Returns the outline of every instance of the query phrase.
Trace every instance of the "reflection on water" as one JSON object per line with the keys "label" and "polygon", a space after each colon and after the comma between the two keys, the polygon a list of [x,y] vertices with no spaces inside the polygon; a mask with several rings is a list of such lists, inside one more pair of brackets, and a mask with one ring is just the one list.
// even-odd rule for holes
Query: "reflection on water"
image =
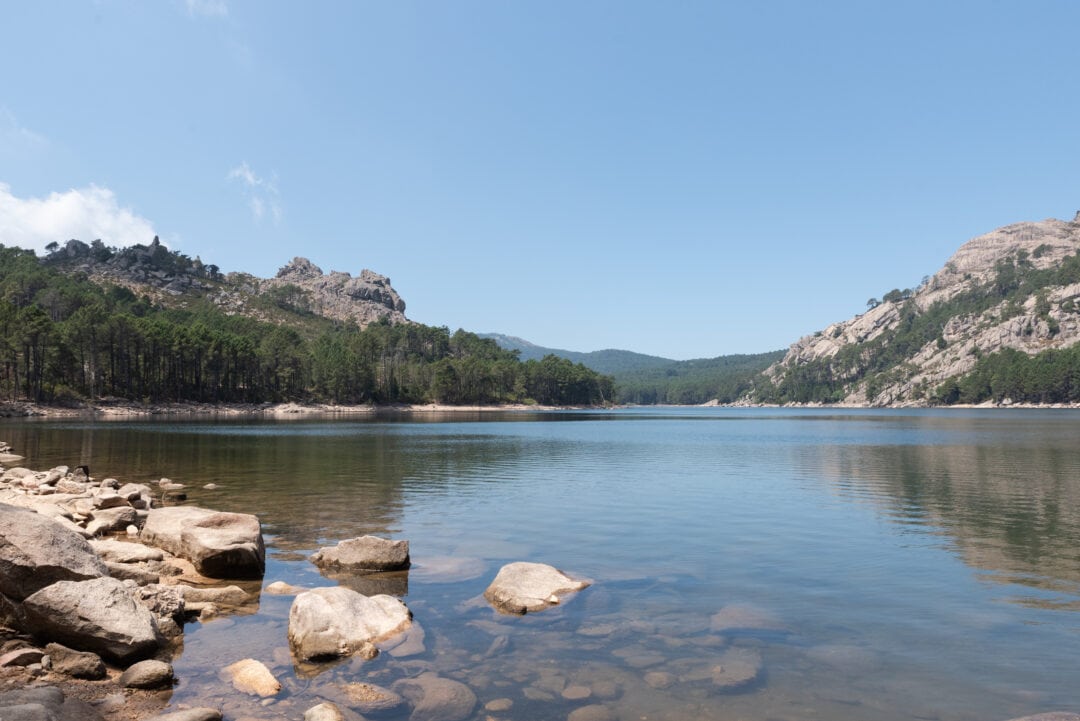
{"label": "reflection on water", "polygon": [[[189,625],[173,703],[221,703],[229,718],[298,719],[322,698],[347,702],[349,685],[360,681],[386,686],[429,670],[467,684],[480,698],[475,718],[562,719],[583,704],[604,703],[623,719],[999,719],[1061,708],[1080,711],[1080,615],[1080,416],[1068,412],[691,410],[461,417],[407,423],[402,419],[186,422],[2,422],[0,433],[34,467],[83,463],[128,482],[169,478],[186,484],[191,504],[258,513],[269,538],[267,579],[308,587],[333,583],[404,596],[420,628],[376,659],[297,667],[285,640],[290,598],[262,594],[258,613]],[[544,561],[597,582],[561,607],[522,618],[499,616],[478,598],[501,564],[515,560]],[[317,547],[366,533],[410,539],[414,568],[410,573],[327,580],[306,559]],[[268,706],[239,696],[218,678],[217,670],[249,655],[269,665],[287,689]],[[379,718],[408,718],[404,706]]]}

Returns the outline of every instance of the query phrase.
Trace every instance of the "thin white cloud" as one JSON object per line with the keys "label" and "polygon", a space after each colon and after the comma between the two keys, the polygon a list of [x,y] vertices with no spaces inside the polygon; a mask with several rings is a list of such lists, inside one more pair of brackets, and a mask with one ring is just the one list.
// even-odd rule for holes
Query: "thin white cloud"
{"label": "thin white cloud", "polygon": [[44,198],[19,198],[12,194],[9,185],[0,182],[0,243],[41,252],[51,242],[63,243],[72,238],[88,242],[98,238],[111,246],[123,247],[138,243],[147,244],[157,235],[151,222],[127,208],[120,207],[112,190],[94,185],[61,193],[54,192]]}
{"label": "thin white cloud", "polygon": [[189,15],[193,17],[197,16],[206,17],[224,17],[228,15],[228,7],[225,0],[185,0],[185,4]]}
{"label": "thin white cloud", "polygon": [[283,214],[280,198],[275,176],[269,179],[263,178],[255,173],[245,161],[238,166],[231,169],[227,176],[228,180],[233,180],[239,183],[246,198],[253,217],[257,221],[262,221],[268,214],[275,225],[280,224]]}
{"label": "thin white cloud", "polygon": [[0,108],[0,153],[13,153],[21,150],[42,148],[48,145],[47,138],[21,125],[13,113],[6,108]]}

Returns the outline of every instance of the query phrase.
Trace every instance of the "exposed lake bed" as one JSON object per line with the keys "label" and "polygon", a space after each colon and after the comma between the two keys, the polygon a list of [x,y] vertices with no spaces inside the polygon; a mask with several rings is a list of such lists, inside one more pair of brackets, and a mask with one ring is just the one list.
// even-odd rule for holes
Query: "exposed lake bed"
{"label": "exposed lake bed", "polygon": [[[432,677],[464,684],[476,697],[476,718],[667,718],[1003,719],[1055,709],[1079,709],[1077,656],[1080,516],[1080,420],[1068,411],[805,411],[746,409],[663,409],[426,419],[161,421],[3,421],[0,434],[34,469],[82,462],[127,482],[168,477],[186,484],[190,504],[260,516],[267,543],[265,585],[278,580],[303,588],[333,585],[308,559],[320,547],[365,534],[411,540],[413,569],[377,580],[408,604],[420,633],[371,659],[354,657],[326,664],[295,664],[286,637],[291,597],[262,593],[251,612],[187,625],[169,707],[219,705],[229,718],[298,719],[321,699],[359,709],[357,683],[394,690],[405,702],[364,715],[401,719],[414,715]],[[498,614],[480,596],[502,566],[518,560],[543,561],[596,583],[557,606],[525,617]],[[248,656],[263,662],[284,686],[269,700],[238,693],[220,670]]]}

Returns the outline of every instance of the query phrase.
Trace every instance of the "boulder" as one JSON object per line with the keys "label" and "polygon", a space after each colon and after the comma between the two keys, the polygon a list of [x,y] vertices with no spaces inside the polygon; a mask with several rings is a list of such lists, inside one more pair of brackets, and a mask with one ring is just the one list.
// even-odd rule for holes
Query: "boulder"
{"label": "boulder", "polygon": [[4,721],[102,721],[102,717],[92,706],[78,699],[67,699],[61,690],[52,686],[42,686],[12,690],[0,693],[0,718]]}
{"label": "boulder", "polygon": [[44,655],[42,650],[30,647],[22,647],[0,655],[0,667],[13,666],[27,666],[41,662]]}
{"label": "boulder", "polygon": [[190,561],[201,575],[213,578],[257,578],[262,576],[265,566],[265,547],[258,518],[252,515],[214,511],[195,507],[171,507],[149,510],[142,532],[143,541]]}
{"label": "boulder", "polygon": [[174,680],[174,672],[171,664],[158,660],[145,660],[134,664],[125,670],[119,678],[119,684],[124,688],[147,689],[153,689],[171,686]]}
{"label": "boulder", "polygon": [[88,544],[102,559],[108,562],[123,563],[134,563],[163,560],[164,556],[163,552],[157,548],[152,548],[143,544],[107,539],[109,540],[93,540]]}
{"label": "boulder", "polygon": [[53,520],[36,513],[0,503],[0,587],[5,595],[17,602],[58,581],[76,581],[106,576],[108,572],[104,564],[93,551],[85,539]]}
{"label": "boulder", "polygon": [[87,532],[93,536],[123,530],[129,525],[134,524],[137,518],[135,509],[125,503],[124,505],[106,508],[95,509],[91,514],[91,518],[86,527]]}
{"label": "boulder", "polygon": [[152,614],[146,607],[136,602],[122,581],[106,577],[83,581],[60,581],[38,591],[25,599],[23,605],[27,625],[32,632],[45,639],[56,641],[80,650],[92,651],[119,662],[133,660],[153,654],[163,642]]}
{"label": "boulder", "polygon": [[575,592],[587,587],[590,582],[581,580],[573,580],[558,570],[546,564],[522,562],[504,565],[484,593],[484,598],[501,612],[515,614],[539,611],[561,602],[561,597],[571,592]]}
{"label": "boulder", "polygon": [[220,710],[207,707],[199,707],[195,708],[159,714],[144,720],[147,721],[222,721],[223,716]]}
{"label": "boulder", "polygon": [[311,561],[321,568],[338,571],[357,572],[370,572],[404,570],[410,567],[409,546],[408,540],[394,541],[368,535],[339,542],[336,546],[322,548],[311,556]]}
{"label": "boulder", "polygon": [[405,604],[393,597],[384,595],[367,597],[343,587],[316,588],[300,594],[294,600],[289,613],[288,639],[293,652],[303,660],[350,655],[360,651],[375,655],[374,643],[391,637],[407,629],[411,623],[411,614]]}
{"label": "boulder", "polygon": [[426,672],[415,678],[399,680],[392,685],[392,690],[404,696],[413,708],[409,721],[461,721],[470,717],[477,703],[477,698],[469,687],[457,681],[440,677],[432,672]]}
{"label": "boulder", "polygon": [[281,685],[265,665],[257,660],[248,658],[230,665],[223,669],[222,675],[227,678],[236,689],[241,692],[266,698],[278,694],[281,690]]}
{"label": "boulder", "polygon": [[56,643],[49,643],[45,649],[51,661],[53,671],[75,678],[95,680],[105,678],[107,671],[102,659],[95,653],[77,651]]}

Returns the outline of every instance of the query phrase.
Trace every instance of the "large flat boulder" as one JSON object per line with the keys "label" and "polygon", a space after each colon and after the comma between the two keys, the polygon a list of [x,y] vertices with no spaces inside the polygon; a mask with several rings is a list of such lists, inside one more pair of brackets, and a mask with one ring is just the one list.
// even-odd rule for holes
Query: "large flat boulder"
{"label": "large flat boulder", "polygon": [[499,572],[484,593],[485,599],[501,612],[515,614],[522,614],[539,611],[561,602],[562,597],[569,593],[578,591],[589,586],[589,581],[572,579],[553,567],[545,564],[525,562],[515,562],[502,567]]}
{"label": "large flat boulder", "polygon": [[144,542],[162,549],[191,562],[200,574],[213,578],[260,578],[265,570],[265,547],[258,518],[254,515],[214,511],[191,506],[150,509],[141,536]]}
{"label": "large flat boulder", "polygon": [[367,597],[344,587],[327,587],[301,593],[295,599],[290,609],[288,635],[293,652],[302,660],[347,656],[358,652],[375,653],[374,644],[407,630],[411,623],[411,614],[405,604],[392,596],[382,595]]}
{"label": "large flat boulder", "polygon": [[91,651],[118,662],[131,661],[151,655],[163,642],[151,611],[135,600],[123,582],[113,578],[106,577],[83,581],[60,581],[38,591],[22,601],[28,629],[39,637],[60,643],[77,650]]}
{"label": "large flat boulder", "polygon": [[0,587],[5,595],[14,600],[20,601],[41,589],[58,581],[76,581],[108,576],[108,570],[83,537],[55,521],[40,514],[0,503]]}
{"label": "large flat boulder", "polygon": [[395,541],[368,535],[342,541],[335,546],[322,548],[311,556],[311,561],[321,568],[329,570],[359,573],[404,570],[410,567],[409,542],[404,540]]}

